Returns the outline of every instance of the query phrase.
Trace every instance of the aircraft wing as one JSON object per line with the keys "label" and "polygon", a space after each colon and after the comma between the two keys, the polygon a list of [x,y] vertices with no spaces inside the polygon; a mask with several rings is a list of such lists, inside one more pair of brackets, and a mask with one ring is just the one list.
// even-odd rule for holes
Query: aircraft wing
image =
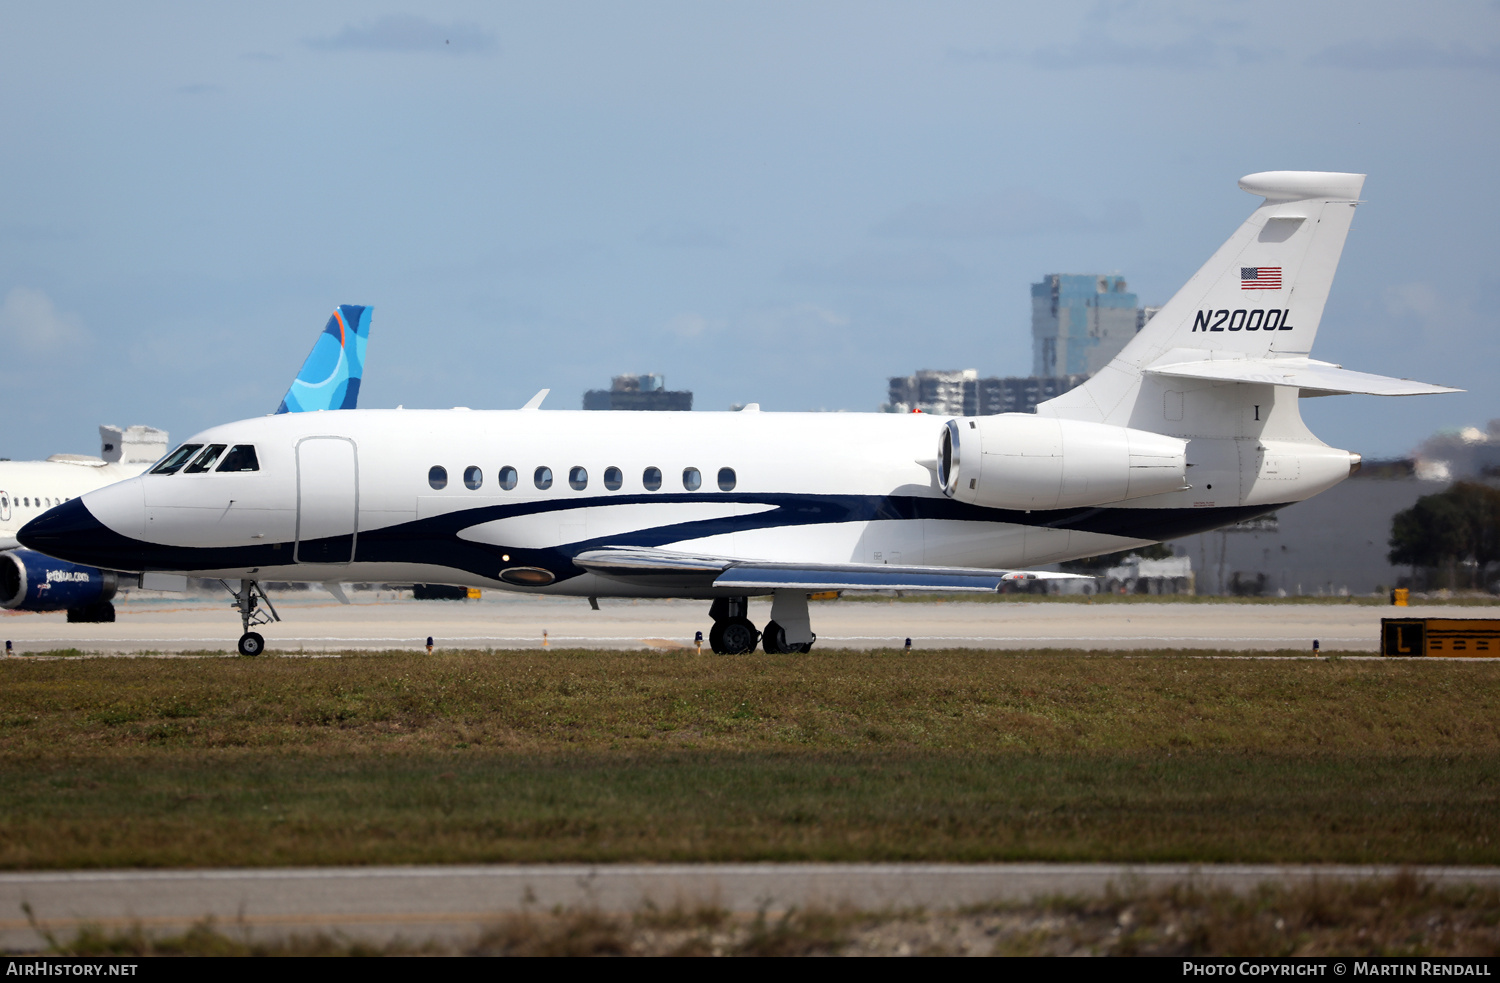
{"label": "aircraft wing", "polygon": [[1311,394],[1419,395],[1458,392],[1463,390],[1350,370],[1336,364],[1303,357],[1278,358],[1236,358],[1156,363],[1145,370],[1152,374],[1214,381],[1296,386]]}
{"label": "aircraft wing", "polygon": [[851,563],[845,564],[795,563],[736,559],[632,547],[591,549],[573,558],[576,565],[610,579],[660,586],[733,588],[760,591],[787,589],[818,591],[841,590],[897,590],[994,593],[1006,582],[1046,579],[1091,579],[1082,575],[1041,571],[988,570],[975,568]]}

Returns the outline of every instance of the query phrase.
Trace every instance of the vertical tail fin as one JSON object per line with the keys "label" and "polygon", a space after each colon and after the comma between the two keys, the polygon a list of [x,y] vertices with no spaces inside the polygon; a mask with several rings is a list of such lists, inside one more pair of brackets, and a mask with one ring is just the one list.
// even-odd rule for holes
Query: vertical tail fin
{"label": "vertical tail fin", "polygon": [[1185,359],[1305,357],[1310,353],[1365,175],[1333,172],[1274,171],[1248,175],[1239,181],[1241,189],[1266,199],[1104,370],[1079,387],[1039,407],[1039,413],[1121,424],[1130,419],[1143,370],[1177,349]]}
{"label": "vertical tail fin", "polygon": [[372,313],[372,307],[340,304],[330,318],[277,410],[276,414],[331,409],[354,409],[357,404]]}

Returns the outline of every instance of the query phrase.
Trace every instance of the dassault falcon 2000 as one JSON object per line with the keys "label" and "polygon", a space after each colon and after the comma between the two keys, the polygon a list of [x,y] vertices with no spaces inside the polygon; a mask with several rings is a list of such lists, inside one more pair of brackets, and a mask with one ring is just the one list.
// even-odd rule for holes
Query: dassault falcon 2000
{"label": "dassault falcon 2000", "polygon": [[[1309,356],[1364,178],[1363,174],[1281,171],[1248,175],[1239,186],[1265,201],[1108,366],[1081,386],[1026,413],[951,419],[919,414],[675,413],[543,412],[539,396],[518,411],[361,410],[268,417],[219,426],[193,437],[146,474],[56,507],[20,530],[24,545],[63,559],[126,571],[174,571],[241,581],[242,654],[258,654],[265,641],[254,631],[258,580],[428,582],[591,597],[676,597],[712,600],[710,644],[719,653],[805,651],[813,642],[807,593],[849,589],[994,591],[1006,580],[1046,576],[1018,568],[1113,551],[1218,527],[1312,497],[1353,473],[1361,457],[1321,443],[1301,421],[1298,397],[1340,393],[1412,395],[1452,389],[1356,372]],[[745,616],[750,595],[772,595],[771,621],[760,632]],[[199,465],[221,457],[259,463],[229,471]]]}

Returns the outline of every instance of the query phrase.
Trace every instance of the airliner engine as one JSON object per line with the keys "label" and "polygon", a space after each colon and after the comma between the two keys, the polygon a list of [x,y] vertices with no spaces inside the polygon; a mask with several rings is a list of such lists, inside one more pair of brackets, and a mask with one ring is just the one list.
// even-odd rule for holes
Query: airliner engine
{"label": "airliner engine", "polygon": [[947,421],[939,440],[938,479],[946,495],[957,500],[985,507],[1023,510],[1068,508],[1108,504],[1181,490],[1186,487],[1186,440],[1155,433],[1099,423],[1015,413]]}
{"label": "airliner engine", "polygon": [[36,612],[67,610],[71,622],[115,621],[112,601],[117,589],[117,576],[114,572],[60,561],[28,549],[23,548],[0,553],[0,608]]}

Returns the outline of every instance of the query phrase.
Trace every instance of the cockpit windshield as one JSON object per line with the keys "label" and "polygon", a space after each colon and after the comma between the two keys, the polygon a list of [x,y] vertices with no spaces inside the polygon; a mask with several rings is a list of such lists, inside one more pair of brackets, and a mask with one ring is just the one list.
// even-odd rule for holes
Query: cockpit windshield
{"label": "cockpit windshield", "polygon": [[207,447],[183,470],[184,474],[205,472],[211,469],[225,449],[227,445],[219,444],[212,444]]}
{"label": "cockpit windshield", "polygon": [[176,473],[203,445],[199,444],[184,444],[170,454],[151,470],[151,474],[171,475]]}
{"label": "cockpit windshield", "polygon": [[253,472],[259,470],[257,454],[253,445],[234,445],[224,457],[223,461],[216,470],[219,472]]}

